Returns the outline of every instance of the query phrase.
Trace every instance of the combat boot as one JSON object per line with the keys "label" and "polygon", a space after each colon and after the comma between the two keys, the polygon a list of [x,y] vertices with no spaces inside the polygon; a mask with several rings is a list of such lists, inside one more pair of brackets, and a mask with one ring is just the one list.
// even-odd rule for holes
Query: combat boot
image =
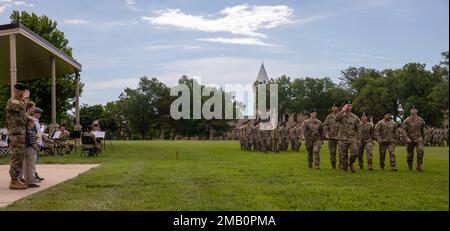
{"label": "combat boot", "polygon": [[413,167],[412,165],[408,165],[409,172],[410,171],[412,171]]}
{"label": "combat boot", "polygon": [[308,164],[308,168],[312,169],[312,164]]}
{"label": "combat boot", "polygon": [[361,171],[362,170],[364,169],[363,164],[360,164],[359,166]]}
{"label": "combat boot", "polygon": [[368,169],[369,171],[373,171],[373,169],[372,164],[368,164]]}
{"label": "combat boot", "polygon": [[423,172],[424,171],[422,167],[422,165],[417,165],[417,166],[416,170],[420,172]]}
{"label": "combat boot", "polygon": [[10,190],[23,190],[27,189],[27,185],[25,184],[20,183],[20,181],[16,179],[11,179],[11,181],[9,187]]}
{"label": "combat boot", "polygon": [[355,173],[356,172],[352,163],[351,165],[350,163],[349,167],[352,173]]}

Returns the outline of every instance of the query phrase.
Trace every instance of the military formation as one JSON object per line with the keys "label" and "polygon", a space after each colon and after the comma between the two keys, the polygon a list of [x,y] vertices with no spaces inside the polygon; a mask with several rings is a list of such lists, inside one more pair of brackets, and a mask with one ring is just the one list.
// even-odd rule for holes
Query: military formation
{"label": "military formation", "polygon": [[334,170],[338,168],[344,171],[356,172],[355,163],[357,162],[362,171],[365,167],[364,163],[367,163],[367,169],[373,171],[374,146],[376,141],[379,148],[379,168],[384,170],[386,166],[386,154],[388,154],[389,167],[391,171],[398,171],[396,153],[396,147],[401,144],[406,145],[407,153],[407,162],[409,170],[414,170],[414,151],[416,155],[416,171],[423,172],[424,146],[443,146],[448,140],[448,127],[441,129],[427,127],[424,120],[418,114],[418,109],[415,105],[410,108],[410,116],[400,124],[393,120],[391,111],[385,111],[384,118],[375,124],[370,121],[369,113],[362,113],[359,117],[352,112],[352,103],[348,100],[341,109],[338,104],[334,104],[331,109],[332,113],[328,115],[323,123],[317,118],[317,113],[314,109],[310,111],[309,118],[302,123],[296,122],[289,128],[286,122],[281,123],[275,130],[260,130],[259,121],[253,123],[249,120],[244,122],[238,131],[241,150],[250,151],[254,150],[265,153],[272,152],[276,153],[288,151],[290,145],[291,150],[299,152],[303,140],[307,153],[307,164],[309,168],[320,169],[320,148],[327,139],[331,166]]}

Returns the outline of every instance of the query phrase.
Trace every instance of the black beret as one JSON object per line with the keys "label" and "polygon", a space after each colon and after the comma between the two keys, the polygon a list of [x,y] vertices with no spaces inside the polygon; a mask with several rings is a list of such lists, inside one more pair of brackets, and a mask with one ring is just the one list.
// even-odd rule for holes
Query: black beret
{"label": "black beret", "polygon": [[368,117],[369,116],[368,113],[364,112],[363,114],[362,112],[362,116],[367,116]]}
{"label": "black beret", "polygon": [[384,115],[388,114],[392,114],[393,113],[389,110],[388,110],[386,111],[385,111]]}
{"label": "black beret", "polygon": [[42,114],[44,112],[41,108],[37,107],[35,107],[34,112],[34,113],[38,113]]}
{"label": "black beret", "polygon": [[416,105],[414,105],[410,108],[413,109],[418,109]]}
{"label": "black beret", "polygon": [[311,109],[310,112],[310,114],[314,112],[318,112],[317,111],[316,109]]}
{"label": "black beret", "polygon": [[353,103],[349,100],[344,102],[346,103],[344,104],[351,104]]}
{"label": "black beret", "polygon": [[14,85],[14,87],[15,89],[20,90],[28,90],[29,88],[29,86],[27,84],[21,83],[20,82]]}
{"label": "black beret", "polygon": [[333,107],[339,107],[341,106],[337,103],[335,103],[334,102]]}

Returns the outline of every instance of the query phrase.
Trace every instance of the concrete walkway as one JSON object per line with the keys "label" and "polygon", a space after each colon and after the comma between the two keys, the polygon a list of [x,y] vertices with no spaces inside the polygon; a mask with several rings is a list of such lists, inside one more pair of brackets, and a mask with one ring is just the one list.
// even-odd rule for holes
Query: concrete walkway
{"label": "concrete walkway", "polygon": [[30,195],[46,189],[55,185],[64,182],[100,165],[37,165],[37,171],[41,177],[46,179],[40,183],[41,187],[18,191],[9,190],[9,184],[10,180],[9,171],[9,166],[5,165],[0,165],[0,207],[5,207],[14,202]]}

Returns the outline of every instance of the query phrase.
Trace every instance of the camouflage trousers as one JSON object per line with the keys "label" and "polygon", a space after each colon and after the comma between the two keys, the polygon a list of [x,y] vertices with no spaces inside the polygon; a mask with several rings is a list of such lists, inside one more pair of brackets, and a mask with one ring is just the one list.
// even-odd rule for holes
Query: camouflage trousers
{"label": "camouflage trousers", "polygon": [[244,140],[244,148],[245,150],[250,151],[252,146],[252,141],[251,137],[245,137]]}
{"label": "camouflage trousers", "polygon": [[260,139],[255,138],[253,141],[253,146],[254,150],[259,151],[261,151]]}
{"label": "camouflage trousers", "polygon": [[288,139],[286,138],[280,138],[278,141],[278,145],[277,143],[278,149],[280,151],[287,151],[288,147]]}
{"label": "camouflage trousers", "polygon": [[277,152],[281,151],[280,150],[280,146],[278,140],[279,139],[273,139],[272,142],[272,151]]}
{"label": "camouflage trousers", "polygon": [[[358,144],[357,142],[347,141],[340,141],[338,142],[339,148],[339,156],[340,168],[344,170],[348,170],[349,164],[351,165],[356,161],[358,154]],[[350,158],[349,155],[349,150],[350,152]]]}
{"label": "camouflage trousers", "polygon": [[291,141],[291,149],[294,151],[298,152],[301,146],[301,142],[300,137],[294,137],[296,138],[292,138]]}
{"label": "camouflage trousers", "polygon": [[358,158],[358,162],[361,168],[363,167],[363,162],[364,149],[366,152],[366,156],[367,162],[369,167],[371,167],[373,163],[373,142],[371,141],[369,142],[361,142],[359,146]]}
{"label": "camouflage trousers", "polygon": [[[328,142],[328,146],[330,154],[330,163],[335,164],[336,164],[336,159],[338,143],[338,140],[334,139],[330,139]],[[339,165],[341,169],[341,164],[339,164]]]}
{"label": "camouflage trousers", "polygon": [[381,143],[379,146],[380,162],[380,166],[383,170],[385,166],[385,161],[386,151],[388,151],[390,156],[390,164],[391,168],[395,169],[396,167],[395,145],[395,143],[393,142],[389,142],[391,143]]}
{"label": "camouflage trousers", "polygon": [[261,151],[266,152],[271,151],[272,140],[270,139],[261,139],[260,142],[261,147]]}
{"label": "camouflage trousers", "polygon": [[320,165],[320,153],[321,145],[322,141],[318,140],[314,141],[307,141],[309,140],[305,141],[306,151],[307,149],[307,154],[308,166],[311,167],[313,166],[313,161],[315,167],[319,167]]}
{"label": "camouflage trousers", "polygon": [[13,178],[18,178],[23,168],[24,157],[25,153],[25,135],[9,135],[11,151],[11,160],[9,173],[12,179]]}
{"label": "camouflage trousers", "polygon": [[407,144],[407,163],[409,167],[412,167],[414,158],[414,148],[416,148],[417,156],[417,165],[421,165],[423,164],[424,150],[424,146],[423,142],[412,142]]}

